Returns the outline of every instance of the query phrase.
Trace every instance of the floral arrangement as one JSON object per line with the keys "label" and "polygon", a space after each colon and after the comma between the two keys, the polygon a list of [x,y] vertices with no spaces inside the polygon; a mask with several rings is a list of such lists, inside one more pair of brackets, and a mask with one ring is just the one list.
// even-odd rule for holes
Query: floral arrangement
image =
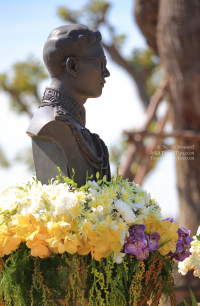
{"label": "floral arrangement", "polygon": [[162,294],[171,300],[172,305],[176,306],[175,295],[173,291],[174,283],[172,275],[174,259],[181,261],[190,255],[189,251],[191,239],[187,230],[174,223],[172,218],[162,220],[161,211],[159,206],[155,199],[137,184],[123,180],[118,174],[116,179],[108,183],[105,176],[101,181],[97,172],[97,181],[88,178],[86,185],[79,188],[74,181],[60,175],[55,182],[43,185],[35,179],[32,183],[10,187],[0,194],[0,287],[1,305],[25,306],[46,305],[62,305],[121,306],[132,305],[137,306],[158,305]]}
{"label": "floral arrangement", "polygon": [[[189,251],[189,256],[186,256],[185,260],[181,262],[178,264],[179,270],[179,271],[182,275],[186,275],[189,270],[193,270],[194,271],[193,273],[195,277],[199,277],[200,279],[200,228],[199,226],[196,236],[192,237],[194,238],[192,242],[190,237],[189,239],[190,231],[185,231],[185,233],[183,239],[188,240],[188,246],[191,240],[191,247]],[[187,232],[187,236],[186,234]]]}

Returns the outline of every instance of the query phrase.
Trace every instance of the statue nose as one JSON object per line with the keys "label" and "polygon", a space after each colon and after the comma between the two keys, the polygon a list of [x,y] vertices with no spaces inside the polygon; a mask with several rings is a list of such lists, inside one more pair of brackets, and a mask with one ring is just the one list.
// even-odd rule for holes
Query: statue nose
{"label": "statue nose", "polygon": [[105,77],[109,77],[110,75],[110,74],[109,70],[105,67],[104,71],[103,72],[103,76]]}

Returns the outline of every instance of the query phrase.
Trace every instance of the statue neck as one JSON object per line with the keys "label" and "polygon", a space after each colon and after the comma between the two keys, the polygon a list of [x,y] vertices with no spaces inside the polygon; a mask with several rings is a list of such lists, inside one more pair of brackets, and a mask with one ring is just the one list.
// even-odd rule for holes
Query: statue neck
{"label": "statue neck", "polygon": [[67,80],[60,78],[60,80],[57,76],[57,78],[51,78],[50,88],[54,89],[68,95],[70,97],[77,102],[82,105],[84,105],[87,99],[85,96],[85,95],[78,93],[78,91],[74,89],[74,83],[67,79]]}
{"label": "statue neck", "polygon": [[85,110],[84,106],[74,99],[71,96],[64,92],[50,87],[46,87],[42,100],[42,105],[40,106],[53,106],[51,107],[59,106],[63,107],[66,111],[70,115],[83,126],[85,126]]}

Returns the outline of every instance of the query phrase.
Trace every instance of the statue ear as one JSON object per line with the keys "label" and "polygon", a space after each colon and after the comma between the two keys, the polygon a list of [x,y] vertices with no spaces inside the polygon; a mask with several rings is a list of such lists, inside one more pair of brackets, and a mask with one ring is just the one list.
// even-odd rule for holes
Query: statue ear
{"label": "statue ear", "polygon": [[76,63],[74,58],[73,57],[69,57],[66,62],[66,66],[67,70],[72,76],[76,78],[77,77],[76,70]]}

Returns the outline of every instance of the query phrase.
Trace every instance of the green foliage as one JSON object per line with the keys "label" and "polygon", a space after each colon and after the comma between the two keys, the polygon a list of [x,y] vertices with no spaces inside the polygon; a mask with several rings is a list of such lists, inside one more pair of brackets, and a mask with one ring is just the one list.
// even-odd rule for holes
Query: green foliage
{"label": "green foliage", "polygon": [[18,162],[24,163],[27,167],[28,170],[32,172],[34,171],[34,166],[33,157],[32,148],[30,147],[23,149],[18,152],[17,153],[15,157],[15,161]]}
{"label": "green foliage", "polygon": [[11,105],[11,109],[17,113],[17,114],[21,114],[25,112],[32,116],[31,109],[33,104],[39,105],[40,99],[38,95],[38,86],[43,79],[48,78],[43,65],[37,60],[30,56],[25,61],[14,63],[9,72],[10,73],[6,73],[0,74],[0,89],[9,94]]}
{"label": "green foliage", "polygon": [[103,15],[105,14],[110,6],[110,3],[107,1],[97,0],[93,0],[89,2],[85,7],[86,10],[95,16],[100,13]]}
{"label": "green foliage", "polygon": [[200,241],[200,235],[196,235],[197,240]]}
{"label": "green foliage", "polygon": [[[192,291],[189,286],[190,294],[190,296],[192,304],[192,306],[197,306],[200,304],[198,304],[193,292]],[[177,305],[178,306],[190,306],[186,300],[184,300],[184,301]]]}
{"label": "green foliage", "polygon": [[[53,306],[60,305],[58,301],[58,294],[62,297],[63,293],[62,288],[63,278],[61,273],[60,275],[60,266],[66,266],[65,260],[63,260],[61,255],[56,255],[43,259],[35,258],[31,256],[29,250],[23,242],[17,251],[6,258],[4,258],[5,262],[4,268],[0,274],[0,292],[5,302],[5,305],[24,306],[30,305],[34,306],[39,305]],[[46,298],[44,295],[44,290],[46,293]],[[47,293],[51,291],[51,294]]]}
{"label": "green foliage", "polygon": [[60,17],[66,21],[68,21],[74,23],[78,23],[79,17],[81,16],[81,12],[73,10],[71,10],[63,6],[60,6],[59,8],[58,6],[57,13]]}
{"label": "green foliage", "polygon": [[155,56],[155,55],[152,49],[148,47],[149,48],[143,49],[136,49],[132,52],[132,56],[128,62],[129,64],[134,70],[135,71],[142,76],[148,96],[151,97],[154,93],[162,78],[164,74],[164,72],[162,68],[159,63],[159,58]]}
{"label": "green foliage", "polygon": [[8,160],[2,147],[0,145],[0,166],[4,168],[8,168],[10,166],[10,162]]}
{"label": "green foliage", "polygon": [[82,18],[88,20],[91,26],[95,26],[99,23],[104,21],[105,19],[105,14],[106,14],[109,7],[110,7],[110,3],[106,1],[97,0],[94,0],[90,1],[79,10],[72,10],[67,7],[63,6],[58,7],[57,12],[58,16],[59,16],[64,20],[73,23],[80,23],[82,22]]}
{"label": "green foliage", "polygon": [[[33,116],[32,110],[34,105],[38,105],[41,103],[41,99],[38,94],[38,89],[39,85],[42,81],[48,77],[45,70],[44,66],[38,60],[31,56],[29,56],[26,61],[18,62],[14,63],[8,73],[4,73],[0,74],[0,90],[8,94],[11,110],[19,115],[26,113],[31,117]],[[33,163],[32,152],[31,148],[24,149],[17,153],[13,161],[9,161],[6,157],[3,148],[0,147],[0,166],[6,168],[7,168],[13,164],[13,162],[21,162],[26,164],[29,170],[33,171]]]}
{"label": "green foliage", "polygon": [[[192,302],[192,306],[198,306],[197,301],[194,295],[194,294],[190,288],[189,287],[191,300]],[[185,306],[189,306],[189,305],[184,299],[184,304]]]}
{"label": "green foliage", "polygon": [[113,26],[109,24],[109,22],[107,16],[109,10],[111,6],[110,2],[106,1],[98,0],[91,0],[79,10],[72,10],[67,7],[61,6],[57,9],[57,13],[59,17],[63,20],[72,23],[82,23],[92,27],[98,28],[100,24],[104,24],[107,28],[109,32],[113,45],[118,49],[120,49],[123,45],[126,39],[126,35],[124,34],[116,34]]}
{"label": "green foliage", "polygon": [[84,11],[87,15],[87,17],[86,17],[89,22],[93,22],[94,25],[97,25],[102,22],[105,22],[106,14],[110,6],[110,4],[108,1],[96,0],[92,0],[84,7]]}
{"label": "green foliage", "polygon": [[71,186],[71,188],[73,188],[77,189],[78,185],[78,184],[74,182],[74,178],[75,172],[73,168],[72,169],[72,173],[71,178],[64,176],[60,167],[57,167],[59,173],[60,174],[56,176],[57,181],[58,179],[58,183],[60,183],[65,182],[66,184]]}
{"label": "green foliage", "polygon": [[121,162],[122,158],[127,150],[128,144],[125,137],[123,135],[116,144],[111,146],[110,149],[110,160],[117,168],[118,163]]}
{"label": "green foliage", "polygon": [[114,35],[113,38],[113,42],[116,48],[119,49],[123,46],[124,43],[127,38],[126,34],[123,34],[119,35]]}

